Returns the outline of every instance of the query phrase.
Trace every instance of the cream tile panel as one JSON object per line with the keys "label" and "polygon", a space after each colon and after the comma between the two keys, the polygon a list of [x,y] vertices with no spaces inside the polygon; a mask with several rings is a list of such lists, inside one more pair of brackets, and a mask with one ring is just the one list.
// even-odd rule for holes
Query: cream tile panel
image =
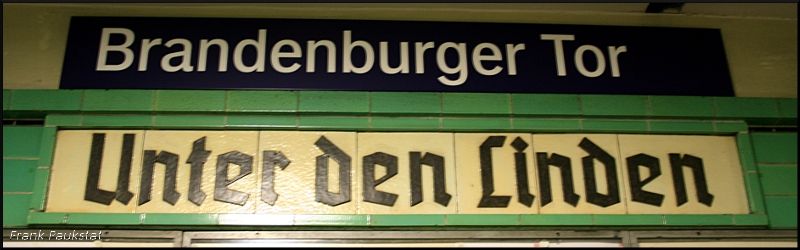
{"label": "cream tile panel", "polygon": [[[255,204],[259,199],[259,193],[255,188],[259,185],[260,169],[260,158],[257,153],[258,147],[258,131],[146,131],[144,150],[156,150],[156,154],[165,151],[178,155],[177,190],[180,196],[177,202],[174,206],[163,200],[162,196],[164,191],[165,165],[160,163],[155,163],[151,201],[140,205],[136,209],[136,213],[255,213]],[[216,167],[219,155],[234,151],[237,151],[252,157],[252,173],[247,175],[226,187],[249,195],[244,205],[233,204],[215,200],[215,189]],[[207,195],[199,207],[189,200],[189,188],[191,164],[186,162],[192,152],[193,142],[206,136],[205,150],[211,152],[202,170],[202,191]],[[239,174],[241,167],[235,164],[229,164],[228,178],[232,178]]]}
{"label": "cream tile panel", "polygon": [[[260,134],[259,151],[277,151],[284,155],[290,162],[283,171],[276,165],[274,172],[274,190],[278,195],[274,205],[270,205],[265,202],[261,201],[261,183],[257,185],[258,200],[257,213],[262,214],[356,214],[359,201],[356,190],[358,181],[355,176],[357,158],[356,149],[356,132],[297,132],[275,131],[262,131]],[[316,162],[317,157],[325,154],[314,144],[323,136],[351,158],[350,166],[351,194],[350,201],[336,206],[332,206],[316,201],[315,188]],[[339,164],[331,158],[328,158],[328,168],[329,191],[338,193]],[[262,164],[258,164],[260,170]]]}
{"label": "cream tile panel", "polygon": [[[358,133],[358,152],[356,176],[358,181],[357,197],[361,200],[359,213],[364,214],[455,214],[457,210],[455,158],[452,133]],[[397,195],[393,206],[389,206],[366,201],[363,193],[364,185],[363,179],[364,173],[364,156],[372,155],[379,152],[397,157],[397,174],[374,188],[379,191]],[[443,158],[445,192],[451,196],[444,207],[435,201],[433,167],[425,164],[421,164],[422,201],[412,207],[410,152],[419,152],[419,157],[428,160],[436,158],[432,154],[438,155]],[[376,163],[374,168],[375,172],[374,179],[379,179],[386,175],[387,167]]]}
{"label": "cream tile panel", "polygon": [[[642,190],[663,195],[663,203],[659,206],[650,205],[642,202],[633,202],[631,197],[628,197],[628,208],[630,214],[748,214],[748,207],[740,163],[734,136],[726,136],[623,135],[619,135],[619,143],[625,171],[625,178],[626,186],[630,186],[628,176],[627,165],[624,159],[643,153],[658,159],[661,175],[644,186]],[[694,175],[689,167],[682,167],[686,192],[688,200],[685,204],[678,206],[669,154],[676,153],[683,157],[687,155],[698,157],[702,160],[708,191],[713,197],[710,207],[699,202]],[[650,176],[650,172],[647,168],[640,166],[640,181]]]}
{"label": "cream tile panel", "polygon": [[[540,208],[541,214],[622,214],[626,213],[625,199],[626,191],[623,181],[623,177],[617,142],[617,136],[613,134],[533,134],[533,151],[537,153],[546,153],[548,158],[552,158],[555,153],[570,159],[574,193],[580,196],[575,207],[565,202],[560,169],[553,166],[549,167],[552,201]],[[591,155],[579,146],[584,137],[614,158],[619,196],[619,202],[606,207],[599,206],[588,202],[582,158]],[[597,193],[609,196],[605,167],[601,162],[595,159],[594,163],[596,186]],[[541,192],[536,192],[540,195],[536,198],[541,202]],[[537,169],[538,175],[543,175]],[[544,185],[540,181],[539,185]],[[536,158],[535,154],[532,158]]]}
{"label": "cream tile panel", "polygon": [[[142,147],[144,131],[120,130],[69,130],[58,132],[50,181],[45,212],[133,213],[138,199],[139,175],[142,158]],[[94,133],[106,134],[103,150],[103,156],[100,170],[99,189],[111,192],[116,192],[120,165],[120,161],[124,134],[135,134],[134,139],[131,170],[129,182],[129,190],[133,195],[127,205],[115,200],[108,205],[84,200],[84,196],[89,168],[92,141]]]}
{"label": "cream tile panel", "polygon": [[[457,183],[458,191],[458,214],[533,214],[538,213],[538,204],[539,198],[536,194],[538,189],[533,161],[531,134],[490,134],[456,133],[455,138],[455,147]],[[494,186],[493,196],[510,196],[507,207],[478,207],[483,195],[481,168],[480,147],[491,136],[505,137],[501,147],[490,148],[491,153],[492,171]],[[518,202],[516,168],[514,153],[517,151],[510,144],[518,137],[529,146],[523,150],[527,169],[527,175],[530,194],[536,196],[529,207]]]}

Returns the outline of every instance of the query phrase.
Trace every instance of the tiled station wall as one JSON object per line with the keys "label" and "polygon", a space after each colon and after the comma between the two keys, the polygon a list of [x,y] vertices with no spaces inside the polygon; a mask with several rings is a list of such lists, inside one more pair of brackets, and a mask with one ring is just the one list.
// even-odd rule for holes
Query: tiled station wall
{"label": "tiled station wall", "polygon": [[797,171],[797,144],[798,138],[797,133],[753,133],[751,136],[753,144],[766,207],[770,222],[770,226],[774,228],[797,228],[797,182],[798,178]]}
{"label": "tiled station wall", "polygon": [[[341,92],[321,91],[198,91],[154,90],[3,90],[3,119],[46,118],[44,126],[3,126],[3,227],[24,227],[30,223],[29,212],[42,209],[52,156],[56,129],[123,129],[290,130],[490,132],[681,134],[736,135],[752,211],[768,215],[769,227],[777,229],[797,229],[797,134],[776,132],[747,133],[747,125],[772,126],[797,126],[797,98],[766,98],[584,95],[536,94],[432,93]],[[36,220],[53,221],[68,220],[63,214],[38,213]],[[150,219],[162,218],[161,223],[186,216],[154,215]],[[635,224],[636,216],[622,215]],[[735,216],[733,224],[729,221],[719,225],[736,225]],[[70,220],[79,220],[79,216],[69,216]],[[600,217],[587,219],[596,223]],[[370,223],[378,223],[375,216]]]}

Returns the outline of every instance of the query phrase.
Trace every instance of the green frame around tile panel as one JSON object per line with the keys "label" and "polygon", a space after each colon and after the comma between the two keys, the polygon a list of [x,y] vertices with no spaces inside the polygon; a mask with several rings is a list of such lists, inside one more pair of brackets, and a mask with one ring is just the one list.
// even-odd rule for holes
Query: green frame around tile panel
{"label": "green frame around tile panel", "polygon": [[797,195],[798,169],[796,164],[758,164],[758,171],[761,182],[762,190],[764,195]]}
{"label": "green frame around tile panel", "polygon": [[225,111],[227,91],[221,90],[156,90],[156,96],[155,107],[154,111],[161,113],[171,113],[188,112],[196,114],[201,113],[217,113]]}
{"label": "green frame around tile panel", "polygon": [[3,92],[3,109],[4,111],[9,109],[11,98],[11,90],[8,90],[4,89]]}
{"label": "green frame around tile panel", "polygon": [[529,226],[589,226],[593,225],[593,218],[591,214],[524,214],[520,215],[520,225]]}
{"label": "green frame around tile panel", "polygon": [[741,132],[748,132],[749,130],[747,123],[743,122],[714,122],[715,130],[717,133],[722,134],[735,134]]}
{"label": "green frame around tile panel", "polygon": [[713,122],[685,121],[657,121],[649,120],[649,132],[655,134],[713,134],[715,131]]}
{"label": "green frame around tile panel", "polygon": [[199,116],[201,115],[158,115],[154,117],[154,128],[170,128],[193,129],[222,129],[225,125],[225,116],[217,115]]}
{"label": "green frame around tile panel", "polygon": [[11,160],[3,159],[3,192],[32,192],[34,188],[33,184],[36,178],[37,160]]}
{"label": "green frame around tile panel", "polygon": [[78,225],[141,225],[141,214],[137,213],[68,213],[67,218],[67,224]]}
{"label": "green frame around tile panel", "polygon": [[581,122],[581,132],[591,132],[614,133],[648,133],[648,126],[647,121],[643,120],[610,120],[588,119],[583,119]]}
{"label": "green frame around tile panel", "polygon": [[733,219],[735,226],[768,226],[769,224],[768,216],[765,214],[734,214]]}
{"label": "green frame around tile panel", "polygon": [[370,225],[373,226],[444,226],[446,221],[444,214],[378,214],[376,215],[370,215]]}
{"label": "green frame around tile panel", "polygon": [[520,226],[520,215],[516,214],[446,214],[447,225],[450,226]]}
{"label": "green frame around tile panel", "polygon": [[28,224],[45,224],[52,225],[65,224],[67,213],[57,212],[30,212],[28,216]]}
{"label": "green frame around tile panel", "polygon": [[515,117],[524,116],[537,116],[560,117],[577,117],[582,114],[581,109],[580,98],[578,95],[570,94],[513,94],[511,95],[513,106],[513,113]]}
{"label": "green frame around tile panel", "polygon": [[749,206],[751,213],[766,212],[764,197],[762,190],[758,173],[744,173],[745,187]]}
{"label": "green frame around tile panel", "polygon": [[598,226],[660,226],[664,225],[663,215],[659,214],[593,214],[593,225]]}
{"label": "green frame around tile panel", "polygon": [[264,226],[289,226],[293,225],[294,221],[294,215],[288,214],[218,214],[218,225],[241,225]]}
{"label": "green frame around tile panel", "polygon": [[746,132],[741,132],[736,135],[736,140],[739,157],[743,172],[757,172],[757,169],[755,155],[751,141],[750,134]]}
{"label": "green frame around tile panel", "polygon": [[796,98],[778,98],[778,103],[780,115],[781,119],[779,120],[777,125],[792,125],[796,126],[797,125],[798,103]]}
{"label": "green frame around tile panel", "polygon": [[45,126],[66,127],[77,127],[81,126],[82,120],[82,116],[78,115],[47,115],[45,118]]}
{"label": "green frame around tile panel", "polygon": [[580,95],[582,115],[586,118],[596,117],[605,118],[643,118],[648,115],[647,104],[647,96],[629,95]]}
{"label": "green frame around tile panel", "polygon": [[231,113],[245,113],[249,114],[258,113],[296,113],[298,108],[298,91],[276,91],[254,90],[231,90],[227,92],[227,99],[226,112]]}
{"label": "green frame around tile panel", "polygon": [[547,119],[525,118],[512,118],[514,132],[580,132],[581,123],[581,119]]}
{"label": "green frame around tile panel", "polygon": [[653,118],[686,118],[690,119],[705,118],[714,118],[715,114],[714,105],[712,97],[690,96],[648,96],[649,116]]}
{"label": "green frame around tile panel", "polygon": [[155,90],[102,90],[88,89],[84,91],[83,102],[81,108],[81,112],[90,112],[107,113],[114,112],[137,113],[152,113],[154,109]]}
{"label": "green frame around tile panel", "polygon": [[441,119],[437,117],[422,117],[418,118],[414,117],[413,118],[407,117],[372,117],[370,121],[370,131],[395,131],[412,132],[423,131],[427,132],[432,131],[439,131],[441,126]]}
{"label": "green frame around tile panel", "polygon": [[441,93],[431,92],[370,92],[370,113],[374,115],[385,115],[389,116],[394,115],[402,116],[409,115],[439,115],[442,113],[441,102]]}
{"label": "green frame around tile panel", "polygon": [[300,116],[298,122],[298,129],[303,130],[344,130],[369,131],[369,117],[313,117],[305,116],[307,117]]}
{"label": "green frame around tile panel", "polygon": [[369,226],[369,215],[348,215],[350,214],[342,215],[308,215],[298,214],[294,216],[294,221],[293,225],[298,226],[306,225],[315,226]]}
{"label": "green frame around tile panel", "polygon": [[797,98],[777,98],[778,104],[779,105],[780,117],[785,118],[797,118],[798,112],[798,105]]}
{"label": "green frame around tile panel", "polygon": [[733,215],[727,214],[665,214],[664,217],[665,225],[668,226],[734,226]]}
{"label": "green frame around tile panel", "polygon": [[30,207],[31,210],[44,210],[44,206],[46,198],[46,194],[49,181],[50,173],[50,168],[36,168],[36,175],[33,184],[33,190],[31,198]]}
{"label": "green frame around tile panel", "polygon": [[494,132],[511,131],[511,119],[507,118],[442,118],[442,131],[452,131],[475,132]]}
{"label": "green frame around tile panel", "polygon": [[233,129],[296,129],[298,126],[298,119],[296,115],[229,115],[226,119],[225,127]]}
{"label": "green frame around tile panel", "polygon": [[106,115],[102,116],[94,115],[84,115],[82,118],[81,128],[148,128],[153,126],[153,116],[145,115]]}
{"label": "green frame around tile panel", "polygon": [[55,148],[55,142],[57,133],[57,129],[54,127],[44,127],[42,131],[41,142],[40,144],[38,164],[39,167],[49,167],[52,165],[53,155]]}
{"label": "green frame around tile panel", "polygon": [[152,213],[148,213],[144,215],[144,220],[142,221],[142,225],[217,225],[218,214],[172,214]]}
{"label": "green frame around tile panel", "polygon": [[442,115],[473,116],[510,116],[512,113],[510,99],[510,94],[492,93],[442,93]]}
{"label": "green frame around tile panel", "polygon": [[370,106],[369,101],[369,92],[343,91],[301,91],[299,95],[298,112],[304,114],[320,114],[351,115],[368,114]]}

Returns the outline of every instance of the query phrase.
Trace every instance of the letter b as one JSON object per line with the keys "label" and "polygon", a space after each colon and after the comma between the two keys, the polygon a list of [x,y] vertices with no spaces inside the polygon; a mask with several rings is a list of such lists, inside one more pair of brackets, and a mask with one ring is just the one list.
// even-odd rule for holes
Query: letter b
{"label": "letter b", "polygon": [[[96,69],[98,71],[120,71],[126,69],[132,64],[134,55],[132,51],[128,47],[133,43],[134,33],[130,29],[122,28],[103,28],[101,38]],[[107,55],[109,51],[118,51],[123,53],[125,58],[121,64],[115,65],[106,65]],[[109,45],[110,36],[112,33],[125,35],[125,42],[121,45]]]}

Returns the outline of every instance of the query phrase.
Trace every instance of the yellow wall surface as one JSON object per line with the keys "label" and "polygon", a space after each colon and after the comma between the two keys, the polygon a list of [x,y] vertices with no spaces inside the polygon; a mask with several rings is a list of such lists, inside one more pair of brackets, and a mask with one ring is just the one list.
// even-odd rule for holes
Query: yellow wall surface
{"label": "yellow wall surface", "polygon": [[[710,28],[720,29],[722,34],[736,95],[740,97],[768,97],[797,98],[797,19],[705,16],[699,15],[591,12],[573,11],[568,12],[549,10],[540,4],[338,4],[313,3],[292,4],[9,4],[3,3],[3,89],[58,89],[68,31],[70,16],[136,16],[278,18],[348,19],[359,20],[405,20],[561,24]],[[796,8],[797,4],[787,4],[787,8]]]}

